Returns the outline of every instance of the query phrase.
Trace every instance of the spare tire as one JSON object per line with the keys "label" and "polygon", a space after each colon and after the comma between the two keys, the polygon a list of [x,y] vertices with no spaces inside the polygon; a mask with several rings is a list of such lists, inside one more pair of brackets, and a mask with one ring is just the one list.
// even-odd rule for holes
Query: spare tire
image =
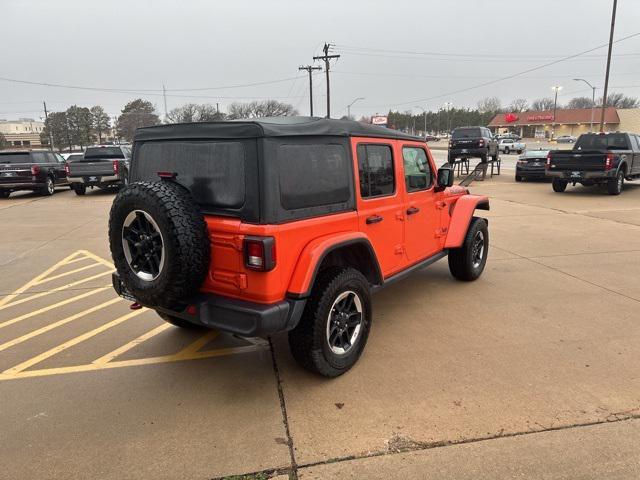
{"label": "spare tire", "polygon": [[142,304],[153,307],[178,308],[186,303],[189,297],[197,292],[209,269],[210,255],[209,237],[204,217],[187,189],[171,181],[131,183],[122,189],[115,198],[110,212],[109,225],[109,238],[112,257],[119,276],[126,289]]}

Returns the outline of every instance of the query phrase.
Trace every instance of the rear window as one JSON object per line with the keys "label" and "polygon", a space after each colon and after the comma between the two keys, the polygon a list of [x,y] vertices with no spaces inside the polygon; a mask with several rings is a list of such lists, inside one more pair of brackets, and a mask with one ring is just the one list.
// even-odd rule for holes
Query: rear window
{"label": "rear window", "polygon": [[631,150],[628,144],[626,135],[622,134],[606,134],[602,135],[596,134],[581,135],[574,146],[574,149],[579,150]]}
{"label": "rear window", "polygon": [[481,137],[481,129],[477,127],[473,127],[469,128],[463,128],[455,129],[452,134],[452,139],[472,138],[476,138]]}
{"label": "rear window", "polygon": [[9,164],[28,163],[32,163],[28,152],[23,153],[0,153],[0,164]]}
{"label": "rear window", "polygon": [[84,157],[85,159],[98,158],[124,158],[124,155],[120,147],[90,147],[85,150]]}
{"label": "rear window", "polygon": [[71,162],[82,160],[85,157],[81,154],[77,154],[73,155],[70,155],[67,159],[66,161]]}
{"label": "rear window", "polygon": [[246,180],[245,165],[245,146],[239,142],[200,142],[173,141],[169,142],[146,142],[136,147],[136,156],[134,168],[134,179],[157,181],[159,171],[177,172],[177,181],[190,190],[199,203],[221,208],[241,208],[245,201]]}
{"label": "rear window", "polygon": [[351,195],[350,184],[351,180],[349,162],[345,149],[342,145],[334,144],[306,144],[300,145],[284,144],[279,146],[278,151],[279,180],[281,203],[284,209],[290,210],[342,203],[348,201]]}

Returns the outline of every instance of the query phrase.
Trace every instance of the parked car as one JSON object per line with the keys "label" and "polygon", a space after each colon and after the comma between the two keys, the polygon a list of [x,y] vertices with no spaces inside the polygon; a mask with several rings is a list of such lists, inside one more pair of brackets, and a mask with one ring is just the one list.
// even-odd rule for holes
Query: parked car
{"label": "parked car", "polygon": [[538,150],[526,150],[519,158],[516,164],[515,181],[520,182],[526,179],[542,179],[546,178],[546,159],[549,151],[540,149]]}
{"label": "parked car", "polygon": [[510,154],[511,152],[515,152],[520,155],[526,148],[526,144],[523,143],[510,138],[500,139],[498,146],[499,151],[506,154]]}
{"label": "parked car", "polygon": [[204,326],[245,336],[264,336],[287,330],[293,356],[304,368],[332,378],[345,372],[357,361],[365,346],[373,318],[370,294],[446,256],[452,276],[467,281],[478,279],[486,264],[489,240],[487,222],[473,214],[475,209],[489,209],[488,197],[471,195],[465,187],[453,186],[453,169],[438,169],[423,138],[353,121],[300,117],[283,117],[227,122],[166,125],[142,128],[136,130],[129,184],[115,197],[109,220],[110,247],[116,268],[112,281],[117,294],[157,311],[164,320],[180,327]]}
{"label": "parked car", "polygon": [[79,155],[82,156],[83,154],[83,152],[65,152],[60,154],[65,160],[65,161],[69,159],[70,157]]}
{"label": "parked car", "polygon": [[130,147],[125,145],[99,145],[89,147],[85,150],[83,158],[73,161],[69,161],[66,168],[68,181],[77,195],[85,195],[87,187],[110,188],[119,188],[128,182],[129,163],[131,155]]}
{"label": "parked car", "polygon": [[514,133],[504,133],[502,134],[498,134],[493,137],[497,140],[506,139],[512,139],[516,141],[522,140],[520,136]]}
{"label": "parked car", "polygon": [[22,190],[29,190],[45,195],[53,195],[56,187],[68,185],[65,170],[65,161],[59,154],[46,151],[0,151],[0,198],[8,198],[12,192]]}
{"label": "parked car", "polygon": [[475,126],[477,127],[461,127],[453,130],[451,139],[449,145],[448,161],[452,164],[459,158],[479,158],[485,163],[490,156],[492,160],[497,161],[499,156],[498,143],[494,138],[489,129],[485,127]]}
{"label": "parked car", "polygon": [[592,133],[581,135],[570,151],[564,150],[551,151],[547,158],[547,166],[546,175],[552,178],[553,191],[558,192],[564,192],[568,184],[588,186],[603,184],[607,186],[608,193],[612,195],[619,195],[622,191],[625,180],[634,180],[640,178],[640,135],[628,133]]}
{"label": "parked car", "polygon": [[75,153],[61,154],[67,163],[68,162],[72,162],[82,160],[84,157],[84,153],[78,152],[80,153]]}
{"label": "parked car", "polygon": [[574,136],[568,135],[563,135],[556,138],[557,143],[576,143],[574,142],[578,139]]}
{"label": "parked car", "polygon": [[425,141],[430,142],[436,142],[440,141],[440,137],[439,137],[435,135],[428,134],[426,135],[425,136]]}

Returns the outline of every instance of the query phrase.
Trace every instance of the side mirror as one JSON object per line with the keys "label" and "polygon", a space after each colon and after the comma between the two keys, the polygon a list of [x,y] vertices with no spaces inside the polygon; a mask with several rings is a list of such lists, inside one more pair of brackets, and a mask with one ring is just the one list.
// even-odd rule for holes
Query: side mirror
{"label": "side mirror", "polygon": [[437,170],[437,191],[442,191],[446,188],[452,186],[454,181],[454,172],[453,168],[447,167],[443,167]]}

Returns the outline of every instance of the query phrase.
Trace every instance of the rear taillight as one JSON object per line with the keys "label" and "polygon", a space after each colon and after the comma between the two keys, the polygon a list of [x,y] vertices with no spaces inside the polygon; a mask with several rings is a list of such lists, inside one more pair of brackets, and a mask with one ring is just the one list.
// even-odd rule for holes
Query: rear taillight
{"label": "rear taillight", "polygon": [[484,141],[485,140],[481,139],[479,141],[479,146],[482,147],[484,146]]}
{"label": "rear taillight", "polygon": [[605,170],[611,170],[613,167],[614,154],[612,153],[607,153],[605,160]]}
{"label": "rear taillight", "polygon": [[70,174],[70,167],[68,163],[67,164],[66,162],[64,167],[66,175],[69,176]]}
{"label": "rear taillight", "polygon": [[37,175],[40,173],[41,169],[39,165],[32,165],[31,168],[31,174],[35,176],[36,175]]}
{"label": "rear taillight", "polygon": [[261,271],[270,271],[275,267],[276,263],[275,241],[273,237],[245,237],[244,242],[244,248],[245,266],[250,269]]}
{"label": "rear taillight", "polygon": [[546,158],[546,168],[549,169],[551,165],[551,154],[549,153]]}
{"label": "rear taillight", "polygon": [[452,148],[453,146],[453,141],[450,140],[449,143],[449,148]]}
{"label": "rear taillight", "polygon": [[119,163],[117,160],[113,160],[112,162],[114,174],[117,175],[119,174]]}

